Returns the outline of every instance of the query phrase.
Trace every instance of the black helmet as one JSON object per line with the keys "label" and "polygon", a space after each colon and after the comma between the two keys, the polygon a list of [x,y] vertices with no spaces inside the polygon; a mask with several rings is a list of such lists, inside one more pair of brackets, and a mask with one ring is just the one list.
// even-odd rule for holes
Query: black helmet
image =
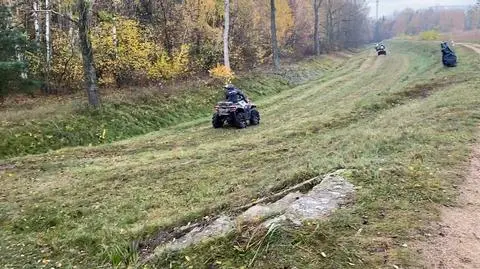
{"label": "black helmet", "polygon": [[226,90],[230,89],[234,89],[236,87],[234,85],[229,83],[230,84],[226,84],[224,87],[224,89],[228,89]]}

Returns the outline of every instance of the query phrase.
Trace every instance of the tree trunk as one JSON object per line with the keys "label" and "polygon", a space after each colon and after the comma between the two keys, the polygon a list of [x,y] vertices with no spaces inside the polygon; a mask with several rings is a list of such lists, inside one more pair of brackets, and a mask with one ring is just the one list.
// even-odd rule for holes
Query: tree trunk
{"label": "tree trunk", "polygon": [[[15,46],[16,50],[17,61],[23,64],[25,59],[23,58],[25,58],[23,53],[22,50],[19,45],[17,45]],[[28,77],[27,73],[25,69],[26,68],[22,68],[21,74],[21,78],[23,79],[27,79]]]}
{"label": "tree trunk", "polygon": [[88,0],[78,0],[79,20],[79,35],[82,54],[84,71],[84,76],[88,98],[89,104],[96,108],[100,107],[100,101],[98,95],[97,79],[92,47],[89,35],[89,30],[91,7],[91,2]]}
{"label": "tree trunk", "polygon": [[320,41],[320,34],[319,29],[320,27],[319,22],[320,24],[319,15],[320,17],[319,11],[323,0],[314,0],[314,45],[315,55],[319,56],[321,52]]}
{"label": "tree trunk", "polygon": [[280,68],[279,47],[278,47],[276,21],[276,15],[275,0],[271,0],[270,2],[271,12],[271,33],[272,45],[273,61],[275,69],[279,69]]}
{"label": "tree trunk", "polygon": [[[72,53],[75,49],[75,32],[74,28],[75,24],[71,21],[69,19],[68,24],[69,30],[68,35],[69,33],[70,42],[72,50]],[[73,18],[73,13],[72,6],[69,6],[68,14],[68,18]]]}
{"label": "tree trunk", "polygon": [[33,14],[34,22],[35,38],[35,42],[38,49],[40,45],[40,26],[38,14],[39,7],[38,6],[38,2],[36,1],[34,1],[33,6]]}
{"label": "tree trunk", "polygon": [[45,83],[46,85],[45,90],[45,94],[49,94],[50,92],[50,80],[51,58],[51,45],[50,24],[50,20],[51,16],[50,9],[50,4],[49,0],[45,0],[45,8],[46,12],[45,17],[45,37],[46,57],[45,78]]}
{"label": "tree trunk", "polygon": [[224,50],[224,65],[230,70],[229,49],[229,38],[230,18],[230,0],[224,0],[225,13],[224,16],[224,32],[223,36]]}
{"label": "tree trunk", "polygon": [[51,16],[50,9],[50,5],[49,0],[45,0],[46,17],[45,18],[45,33],[46,53],[46,61],[48,70],[50,68],[51,58],[51,43],[50,24],[50,20]]}
{"label": "tree trunk", "polygon": [[112,32],[112,36],[114,48],[114,54],[115,52],[114,58],[117,59],[118,57],[118,37],[117,32],[116,19],[115,17],[113,21]]}
{"label": "tree trunk", "polygon": [[165,41],[165,45],[168,55],[171,56],[173,51],[173,41],[170,36],[170,29],[168,24],[169,18],[168,16],[167,18],[167,12],[169,12],[169,10],[167,10],[168,4],[163,3],[163,1],[159,1],[160,8],[161,8],[164,37]]}
{"label": "tree trunk", "polygon": [[330,52],[333,48],[334,39],[333,35],[334,29],[333,30],[334,25],[333,18],[333,7],[332,0],[328,0],[326,14],[326,39],[328,43],[328,49]]}

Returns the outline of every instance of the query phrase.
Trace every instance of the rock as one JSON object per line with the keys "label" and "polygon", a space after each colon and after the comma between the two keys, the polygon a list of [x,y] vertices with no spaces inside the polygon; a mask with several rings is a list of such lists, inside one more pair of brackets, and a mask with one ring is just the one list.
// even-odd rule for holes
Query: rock
{"label": "rock", "polygon": [[354,186],[336,173],[325,177],[321,183],[314,187],[306,194],[301,194],[300,192],[290,193],[283,198],[273,203],[265,205],[256,205],[250,208],[237,218],[240,223],[247,222],[256,222],[270,218],[263,223],[264,227],[268,227],[274,223],[289,221],[294,224],[300,226],[304,221],[320,219],[327,216],[344,202],[354,191]]}
{"label": "rock", "polygon": [[204,227],[197,227],[192,230],[180,238],[168,243],[162,247],[157,248],[155,251],[158,254],[162,253],[166,251],[175,251],[183,249],[196,244],[207,242],[214,239],[225,236],[230,232],[234,230],[235,228],[233,219],[227,216],[221,216],[214,221],[210,224]]}
{"label": "rock", "polygon": [[273,203],[266,205],[256,205],[250,208],[240,215],[236,220],[241,223],[250,222],[256,222],[260,221],[283,214],[291,204],[303,195],[299,192],[298,192],[288,194],[281,199]]}
{"label": "rock", "polygon": [[268,220],[262,223],[262,226],[267,229],[274,225],[287,222],[288,219],[287,218],[285,215],[281,215],[274,218]]}
{"label": "rock", "polygon": [[0,164],[0,172],[2,171],[16,168],[16,165],[14,164]]}
{"label": "rock", "polygon": [[271,216],[275,214],[271,207],[264,205],[255,205],[240,215],[237,219],[238,223],[253,222],[260,221],[264,219],[268,216]]}
{"label": "rock", "polygon": [[157,247],[154,255],[159,255],[166,251],[174,251],[181,250],[190,246],[210,241],[217,238],[222,237],[235,230],[237,222],[239,224],[263,221],[262,225],[268,229],[272,225],[276,225],[287,222],[300,226],[306,221],[323,219],[329,215],[336,209],[346,202],[350,196],[354,193],[355,187],[337,173],[333,173],[324,177],[321,183],[311,189],[308,193],[304,194],[299,192],[289,193],[279,200],[272,203],[263,205],[259,204],[251,207],[241,214],[236,219],[226,216],[221,216],[206,226],[197,226],[187,233],[179,238],[168,243]]}
{"label": "rock", "polygon": [[339,176],[328,176],[320,184],[316,186],[308,193],[291,204],[285,214],[288,220],[297,225],[301,225],[303,221],[321,219],[329,215],[342,204],[345,203],[348,197],[354,193],[354,186],[343,178]]}
{"label": "rock", "polygon": [[343,178],[335,174],[324,177],[323,181],[306,194],[296,193],[289,194],[282,199],[266,206],[258,205],[253,207],[246,211],[248,217],[253,220],[264,219],[268,215],[254,215],[254,213],[267,213],[275,217],[265,221],[263,224],[264,227],[268,227],[273,224],[277,224],[288,221],[298,226],[302,225],[304,221],[313,220],[318,220],[326,217],[342,204],[346,202],[349,197],[354,194],[354,186]]}

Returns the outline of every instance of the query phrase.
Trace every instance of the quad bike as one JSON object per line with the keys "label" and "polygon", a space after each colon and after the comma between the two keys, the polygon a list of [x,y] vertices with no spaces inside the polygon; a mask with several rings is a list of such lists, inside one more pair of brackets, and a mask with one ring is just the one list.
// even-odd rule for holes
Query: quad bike
{"label": "quad bike", "polygon": [[377,46],[376,47],[377,55],[379,56],[383,55],[386,56],[387,54],[385,46],[382,44]]}
{"label": "quad bike", "polygon": [[237,127],[242,129],[247,127],[247,125],[258,125],[260,122],[260,115],[255,104],[251,103],[235,103],[223,101],[218,103],[215,107],[215,112],[212,118],[212,124],[214,128],[221,128],[227,123],[228,125]]}

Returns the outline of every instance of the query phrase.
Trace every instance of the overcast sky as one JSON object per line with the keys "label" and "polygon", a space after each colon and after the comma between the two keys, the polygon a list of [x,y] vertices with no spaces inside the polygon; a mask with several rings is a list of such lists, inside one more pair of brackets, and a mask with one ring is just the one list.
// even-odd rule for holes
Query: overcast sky
{"label": "overcast sky", "polygon": [[[393,14],[393,12],[397,10],[401,10],[407,8],[407,7],[415,9],[419,9],[426,8],[439,5],[441,6],[458,5],[469,5],[473,4],[476,0],[380,0],[380,5],[379,12],[380,16],[387,16]],[[375,15],[375,0],[368,0],[371,8],[371,16],[374,17]]]}

